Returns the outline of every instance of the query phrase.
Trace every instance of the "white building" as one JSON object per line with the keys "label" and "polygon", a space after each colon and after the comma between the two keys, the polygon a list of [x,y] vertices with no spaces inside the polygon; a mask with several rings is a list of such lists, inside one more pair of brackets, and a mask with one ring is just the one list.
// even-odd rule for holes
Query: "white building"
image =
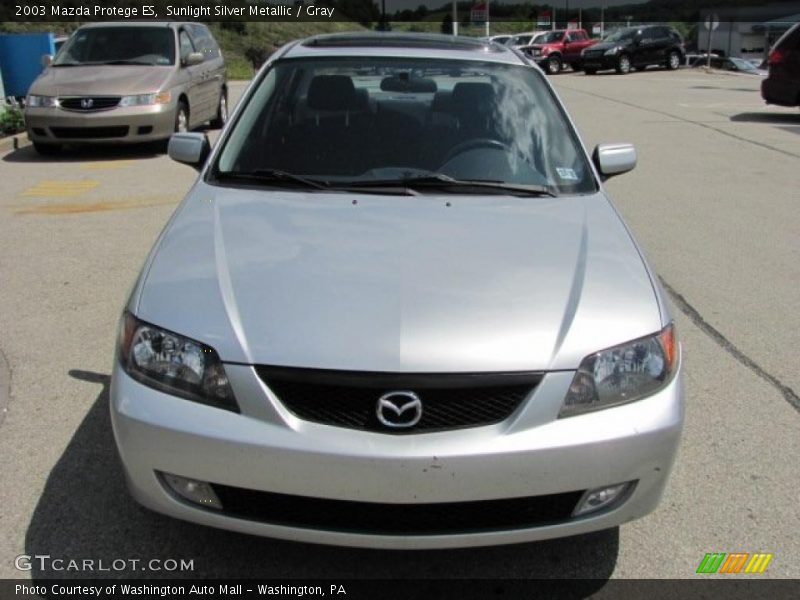
{"label": "white building", "polygon": [[[748,59],[764,59],[772,45],[787,29],[800,20],[800,1],[789,1],[761,6],[727,9],[710,9],[701,11],[701,17],[697,37],[697,46],[699,51],[706,51],[710,46],[713,51],[729,56],[740,57]],[[708,15],[716,15],[720,22],[718,28],[712,32],[706,29],[704,24]]]}

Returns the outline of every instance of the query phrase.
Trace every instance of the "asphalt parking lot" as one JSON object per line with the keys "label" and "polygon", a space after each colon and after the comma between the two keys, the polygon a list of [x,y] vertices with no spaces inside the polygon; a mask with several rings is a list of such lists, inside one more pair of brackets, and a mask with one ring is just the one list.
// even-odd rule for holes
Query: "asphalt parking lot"
{"label": "asphalt parking lot", "polygon": [[[96,559],[193,559],[195,577],[489,577],[690,578],[706,552],[769,552],[775,555],[763,577],[800,578],[800,434],[800,372],[797,368],[800,343],[800,214],[799,210],[800,111],[765,106],[758,92],[758,77],[655,70],[625,76],[564,74],[553,79],[589,148],[601,141],[633,141],[640,154],[636,171],[608,183],[616,203],[671,294],[685,362],[687,410],[683,444],[663,504],[653,515],[615,530],[580,537],[515,546],[452,551],[390,552],[309,546],[218,531],[164,518],[138,507],[127,495],[114,447],[107,410],[107,391],[119,312],[147,252],[194,177],[194,170],[142,149],[87,151],[42,159],[29,146],[0,156],[0,414],[0,578],[86,575],[39,568],[20,573],[13,564],[21,554]],[[237,99],[244,86],[234,85],[231,100]],[[143,575],[134,569],[111,575]]]}

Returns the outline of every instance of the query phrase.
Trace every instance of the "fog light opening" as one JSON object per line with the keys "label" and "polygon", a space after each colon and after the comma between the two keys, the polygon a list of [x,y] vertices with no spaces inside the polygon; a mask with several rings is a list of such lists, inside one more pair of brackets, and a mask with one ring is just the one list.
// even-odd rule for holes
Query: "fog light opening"
{"label": "fog light opening", "polygon": [[573,517],[583,516],[611,508],[625,500],[635,485],[634,481],[592,489],[587,491],[578,503],[573,513]]}
{"label": "fog light opening", "polygon": [[222,510],[222,504],[210,484],[206,482],[191,479],[167,473],[160,473],[161,479],[171,491],[181,498],[197,505],[218,510]]}

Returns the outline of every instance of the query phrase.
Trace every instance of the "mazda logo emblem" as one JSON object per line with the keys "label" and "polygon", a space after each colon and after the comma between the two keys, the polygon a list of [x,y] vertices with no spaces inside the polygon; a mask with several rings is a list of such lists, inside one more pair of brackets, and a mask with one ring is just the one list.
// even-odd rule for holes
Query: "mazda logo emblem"
{"label": "mazda logo emblem", "polygon": [[380,423],[386,427],[395,429],[408,428],[412,427],[418,423],[422,416],[422,403],[419,397],[414,393],[410,391],[393,391],[385,394],[379,398],[376,408],[376,414]]}
{"label": "mazda logo emblem", "polygon": [[91,109],[94,103],[92,98],[85,98],[81,99],[80,104],[83,109]]}

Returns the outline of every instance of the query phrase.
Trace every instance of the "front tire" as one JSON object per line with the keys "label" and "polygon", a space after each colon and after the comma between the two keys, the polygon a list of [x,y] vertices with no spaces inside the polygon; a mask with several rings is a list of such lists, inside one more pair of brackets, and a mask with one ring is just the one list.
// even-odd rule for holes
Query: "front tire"
{"label": "front tire", "polygon": [[556,75],[561,72],[562,68],[562,63],[561,58],[557,56],[549,57],[546,64],[548,74],[552,75]]}
{"label": "front tire", "polygon": [[623,54],[617,59],[616,72],[619,74],[627,74],[631,72],[632,67],[629,55]]}
{"label": "front tire", "polygon": [[680,65],[680,54],[676,51],[671,51],[668,57],[667,63],[666,65],[667,69],[672,70],[677,70]]}
{"label": "front tire", "polygon": [[217,115],[211,122],[211,127],[217,129],[221,129],[226,123],[228,119],[227,91],[223,89],[220,94],[218,105]]}

